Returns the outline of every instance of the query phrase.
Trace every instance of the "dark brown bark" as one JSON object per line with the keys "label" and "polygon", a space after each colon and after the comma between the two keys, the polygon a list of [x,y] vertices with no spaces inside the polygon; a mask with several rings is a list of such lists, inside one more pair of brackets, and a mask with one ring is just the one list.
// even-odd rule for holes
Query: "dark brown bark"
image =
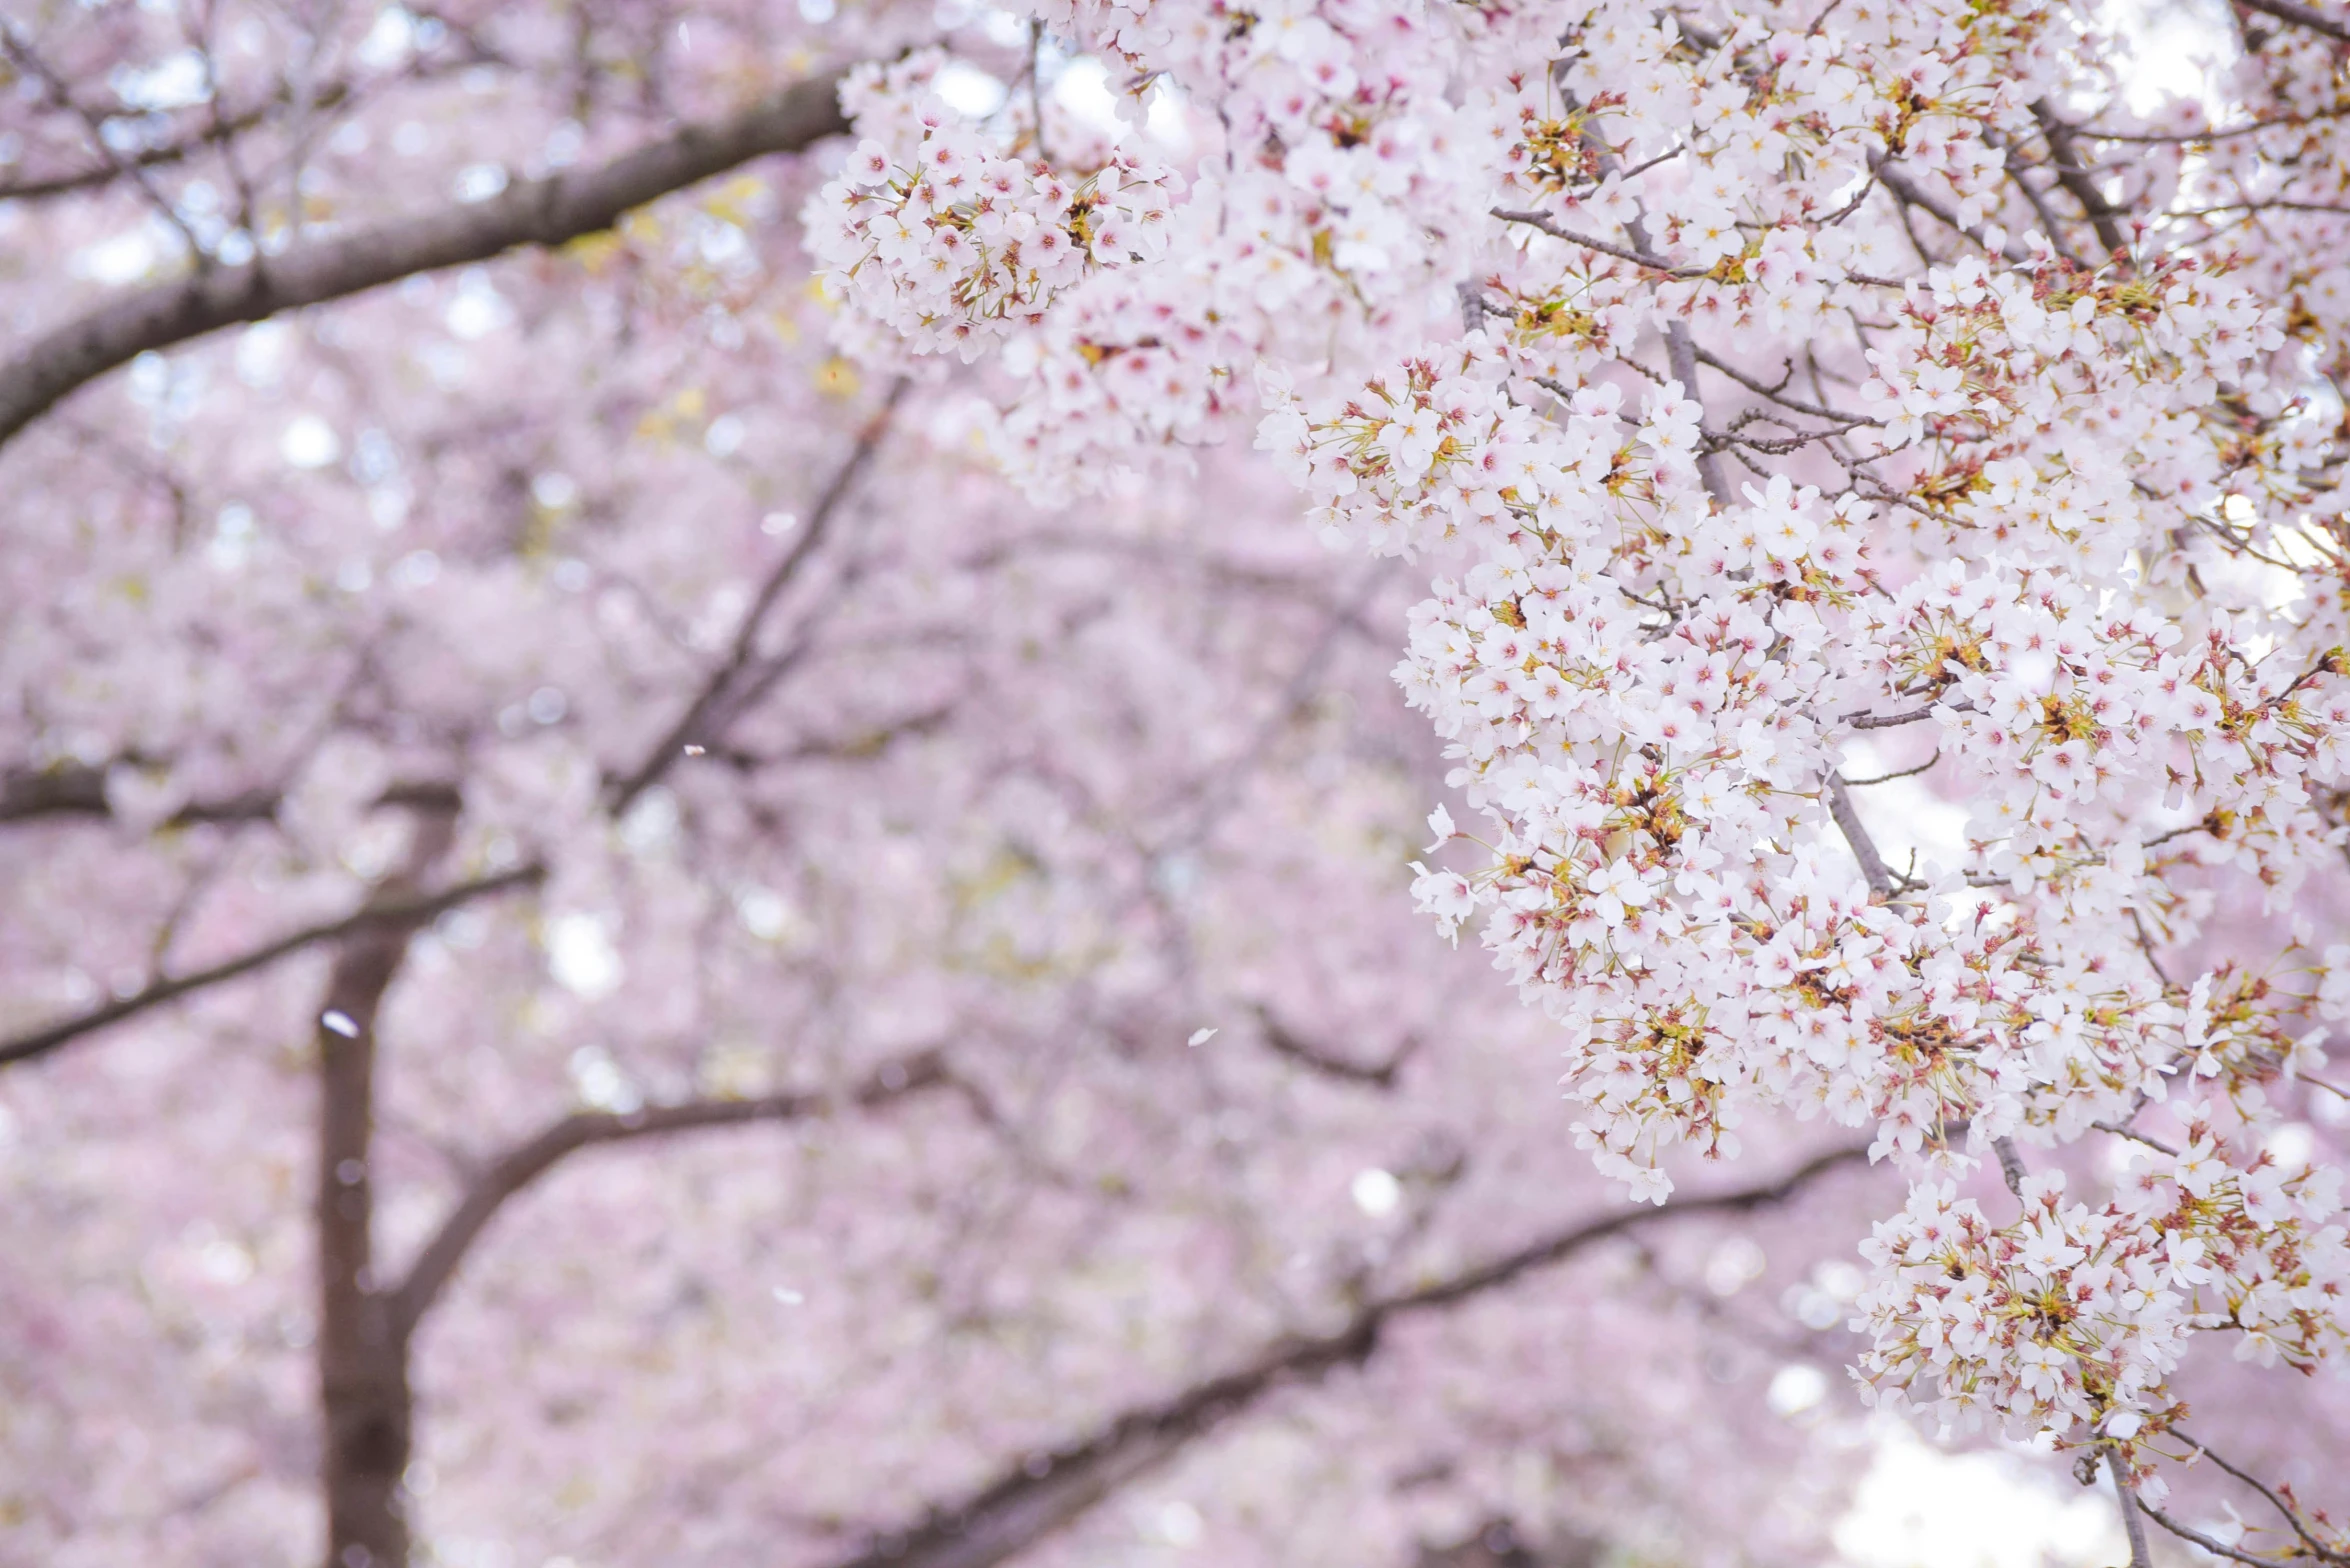
{"label": "dark brown bark", "polygon": [[[317,1359],[323,1420],[322,1481],[328,1519],[327,1568],[406,1568],[409,1539],[402,1487],[410,1451],[412,1416],[405,1337],[396,1332],[391,1296],[374,1277],[372,1156],[377,1017],[418,920],[381,917],[344,939],[335,957],[315,1028],[320,1083],[315,1210],[319,1293]],[[405,864],[379,891],[377,910],[413,905],[416,886],[446,852],[454,836],[452,814],[419,812]]]}
{"label": "dark brown bark", "polygon": [[609,228],[627,211],[765,154],[796,151],[848,128],[837,104],[837,78],[830,75],[796,84],[725,120],[686,126],[668,137],[591,169],[517,182],[496,198],[396,219],[237,266],[207,265],[176,281],[133,290],[26,344],[0,367],[0,445],[69,393],[145,352],[164,349],[230,325],[259,321],[281,311],[347,297],[409,276],[485,260],[521,246],[554,247]]}

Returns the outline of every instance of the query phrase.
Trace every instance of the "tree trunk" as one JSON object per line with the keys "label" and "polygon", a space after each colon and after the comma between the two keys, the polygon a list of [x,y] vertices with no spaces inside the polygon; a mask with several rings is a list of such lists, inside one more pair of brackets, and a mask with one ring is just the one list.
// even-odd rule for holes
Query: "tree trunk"
{"label": "tree trunk", "polygon": [[[316,1213],[320,1291],[317,1351],[324,1434],[321,1476],[330,1534],[326,1568],[407,1568],[409,1542],[403,1482],[410,1455],[412,1416],[407,1337],[395,1324],[386,1283],[377,1277],[372,1250],[373,1186],[371,1156],[377,1015],[400,964],[414,923],[402,921],[365,929],[346,940],[336,955],[315,1031],[320,1079]],[[444,811],[419,812],[410,849],[401,870],[378,890],[377,901],[405,898],[450,844],[453,822]]]}

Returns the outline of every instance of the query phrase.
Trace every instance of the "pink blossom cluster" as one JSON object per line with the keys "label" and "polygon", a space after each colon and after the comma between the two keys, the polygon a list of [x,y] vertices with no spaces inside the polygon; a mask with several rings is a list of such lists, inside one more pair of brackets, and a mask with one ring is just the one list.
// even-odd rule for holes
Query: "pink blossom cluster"
{"label": "pink blossom cluster", "polygon": [[904,149],[902,156],[868,135],[840,174],[812,198],[805,216],[809,243],[825,282],[865,315],[921,351],[953,350],[970,361],[1017,323],[1041,317],[1057,294],[1091,273],[1165,255],[1173,174],[1120,155],[1067,179],[1047,166],[999,155],[929,87],[944,57],[930,50],[890,67],[863,66],[842,85],[843,100],[863,128],[889,136]]}
{"label": "pink blossom cluster", "polygon": [[[1895,1408],[1928,1407],[1946,1427],[2081,1430],[2127,1444],[2173,1413],[2161,1391],[2196,1331],[2232,1330],[2235,1359],[2307,1370],[2341,1351],[2344,1331],[2335,1306],[2350,1274],[2339,1168],[2286,1165],[2268,1153],[2227,1152],[2198,1107],[2180,1107],[2196,1138],[2184,1151],[2161,1152],[2135,1170],[2119,1197],[2100,1206],[2064,1201],[2066,1173],[2052,1170],[2020,1181],[2021,1216],[1999,1227],[1949,1183],[1916,1185],[1902,1214],[1880,1223],[1861,1251],[1880,1273],[1860,1299],[1853,1328],[1875,1334],[1859,1366],[1864,1394]],[[2149,1501],[2161,1502],[2166,1483],[2154,1474],[2141,1483]]]}
{"label": "pink blossom cluster", "polygon": [[[2212,229],[2210,175],[2166,145],[2144,173],[2080,167],[2092,123],[2128,124],[2128,43],[2107,21],[2043,2],[1655,7],[1601,0],[1558,8],[1078,7],[1050,24],[1217,115],[1167,257],[1072,291],[1028,327],[1001,399],[1015,473],[1048,490],[1105,440],[1127,461],[1215,438],[1230,389],[1254,380],[1267,409],[1257,431],[1334,543],[1441,562],[1396,677],[1447,743],[1476,832],[1432,817],[1444,862],[1417,865],[1416,897],[1448,931],[1471,925],[1518,988],[1562,1025],[1578,1140],[1636,1196],[1664,1200],[1674,1148],[1732,1155],[1739,1125],[1772,1113],[1864,1126],[1915,1181],[1909,1214],[1872,1246],[1873,1375],[1892,1387],[1932,1342],[1959,1404],[2137,1452],[2171,1406],[2168,1377],[2192,1335],[2225,1331],[2304,1366],[2338,1356],[2344,1285],[2332,1172],[2298,1174],[2286,1212],[2255,1212],[2277,1095],[2325,1065],[2318,1008],[2342,983],[2290,901],[2341,876],[2350,686],[2336,360],[2343,280],[2248,260]],[[2032,1178],[2025,1220],[1996,1232],[1954,1185],[1998,1150],[2011,1176],[2083,1139],[2153,1138],[2140,1119],[2193,1123],[2221,1209],[2060,1206],[2061,1171]],[[1937,1327],[1941,1298],[1912,1277],[1948,1236],[1997,1302],[2054,1292],[2076,1302],[2066,1335]],[[1964,817],[1958,843],[1880,847],[1869,787],[1895,784]],[[1231,290],[1273,245],[1310,313]],[[1100,350],[1119,325],[1173,348],[1130,386]],[[2247,103],[2320,66],[2305,45],[2235,75]],[[2248,910],[2256,950],[2215,948],[2217,912]],[[2176,1261],[2198,1246],[2229,1305],[2211,1308]]]}

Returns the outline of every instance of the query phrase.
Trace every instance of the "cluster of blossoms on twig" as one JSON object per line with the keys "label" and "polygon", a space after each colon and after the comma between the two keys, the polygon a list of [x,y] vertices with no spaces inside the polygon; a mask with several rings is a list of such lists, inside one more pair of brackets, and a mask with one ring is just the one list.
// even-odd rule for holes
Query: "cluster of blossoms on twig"
{"label": "cluster of blossoms on twig", "polygon": [[[1992,1420],[2086,1432],[2132,1446],[2160,1438],[2180,1413],[2161,1391],[2196,1331],[2233,1330],[2237,1358],[2309,1370],[2345,1349],[2337,1304],[2350,1275],[2350,1251],[2344,1248],[2340,1171],[2231,1151],[2195,1106],[2180,1107],[2196,1137],[2185,1150],[2156,1155],[2133,1174],[2118,1197],[2100,1206],[2065,1201],[2066,1173],[2051,1171],[2020,1182],[2021,1216],[1999,1227],[1949,1183],[1915,1186],[1903,1214],[1879,1224],[1862,1251],[1879,1273],[1859,1300],[1854,1328],[1874,1334],[1860,1365],[1864,1392],[1894,1408],[1925,1407],[1950,1427]],[[2163,1501],[2164,1482],[2152,1475],[2142,1483],[2149,1502]]]}
{"label": "cluster of blossoms on twig", "polygon": [[[1079,453],[1206,440],[1236,387],[1261,389],[1258,435],[1336,544],[1444,560],[1396,677],[1446,742],[1476,833],[1436,812],[1437,847],[1475,842],[1483,863],[1419,867],[1417,898],[1448,929],[1474,928],[1523,993],[1562,1025],[1578,1139],[1637,1196],[1663,1200],[1674,1149],[1733,1155],[1740,1125],[1782,1113],[1862,1128],[1913,1180],[1911,1204],[1870,1243],[1864,1375],[1880,1398],[2117,1448],[2138,1478],[2177,1416],[2168,1378],[2195,1335],[2229,1333],[2250,1358],[2340,1362],[2349,1271],[2338,1170],[2267,1155],[2280,1089],[2321,1072],[2350,954],[2284,917],[2294,897],[2340,884],[2350,779],[2350,524],[2333,372],[2350,359],[2350,280],[2215,242],[2210,171],[2169,155],[2135,175],[2083,172],[2081,102],[2126,120],[2116,39],[2042,0],[1930,0],[1912,5],[1567,6],[1081,5],[1051,25],[1213,104],[1225,136],[1201,162],[1166,258],[1073,287],[1024,332],[1003,420],[1015,471],[1052,489]],[[1871,834],[1860,743],[1885,734],[1932,752],[1913,769],[1967,813],[1963,847],[1892,865]],[[2179,1145],[2103,1203],[2067,1202],[2062,1171],[2026,1176],[2022,1155],[2100,1137],[2169,1147],[2142,1119],[2169,1120]],[[1999,1225],[1955,1186],[1999,1149],[2024,1215]],[[2223,906],[2261,932],[2257,952],[2180,976]],[[1145,387],[1118,382],[1118,351],[1162,344]]]}
{"label": "cluster of blossoms on twig", "polygon": [[924,352],[952,351],[972,360],[1016,324],[1040,319],[1058,294],[1092,273],[1161,257],[1167,252],[1170,205],[1181,183],[1171,170],[1116,153],[1082,173],[1064,174],[1049,165],[996,154],[988,139],[948,108],[929,85],[943,59],[934,50],[893,67],[862,66],[843,84],[844,103],[868,129],[897,133],[900,152],[869,135],[808,207],[809,242],[829,286],[847,295],[860,313]]}

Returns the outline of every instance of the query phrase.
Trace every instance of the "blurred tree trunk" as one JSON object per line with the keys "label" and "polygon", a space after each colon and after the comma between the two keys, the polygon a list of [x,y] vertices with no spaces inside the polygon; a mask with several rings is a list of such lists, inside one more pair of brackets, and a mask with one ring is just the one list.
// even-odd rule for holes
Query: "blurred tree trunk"
{"label": "blurred tree trunk", "polygon": [[[406,1568],[410,1538],[402,1486],[410,1455],[412,1416],[407,1334],[395,1323],[391,1295],[378,1277],[372,1250],[374,1180],[371,1161],[377,1017],[415,924],[401,919],[367,928],[344,942],[335,957],[315,1031],[320,1085],[316,1211],[320,1291],[317,1348],[323,1427],[322,1483],[330,1534],[326,1568]],[[377,903],[410,898],[452,841],[454,813],[434,805],[418,812],[405,864],[378,889]]]}
{"label": "blurred tree trunk", "polygon": [[1572,1535],[1543,1545],[1527,1538],[1511,1520],[1498,1518],[1489,1521],[1467,1537],[1449,1546],[1421,1546],[1416,1568],[1594,1568],[1600,1557],[1599,1543]]}

